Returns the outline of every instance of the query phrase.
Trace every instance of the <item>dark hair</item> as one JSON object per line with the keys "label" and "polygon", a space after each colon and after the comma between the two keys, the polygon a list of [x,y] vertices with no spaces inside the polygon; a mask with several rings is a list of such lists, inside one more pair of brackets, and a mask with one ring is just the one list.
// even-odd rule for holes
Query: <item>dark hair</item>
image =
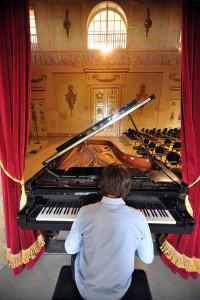
{"label": "dark hair", "polygon": [[103,170],[101,180],[101,189],[102,193],[104,196],[108,195],[112,195],[117,198],[125,196],[130,192],[131,186],[131,177],[129,171],[122,165],[114,163],[107,165]]}

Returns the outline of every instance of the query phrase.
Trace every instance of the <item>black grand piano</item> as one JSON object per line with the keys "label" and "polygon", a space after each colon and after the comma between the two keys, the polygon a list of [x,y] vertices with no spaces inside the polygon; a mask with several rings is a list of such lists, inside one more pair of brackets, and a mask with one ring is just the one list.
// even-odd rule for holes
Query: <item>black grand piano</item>
{"label": "black grand piano", "polygon": [[122,163],[128,168],[131,174],[132,182],[132,186],[131,191],[125,200],[127,205],[141,210],[144,214],[149,224],[152,233],[158,234],[165,233],[191,233],[194,226],[194,220],[187,211],[185,205],[185,198],[187,194],[187,186],[174,174],[159,161],[154,159],[150,154],[148,158],[138,157],[124,153],[112,142],[105,140],[101,140],[91,139],[92,136],[121,119],[142,106],[153,100],[156,96],[152,95],[142,101],[133,100],[110,115],[89,128],[58,147],[55,154],[43,162],[43,168],[25,183],[25,187],[27,196],[27,202],[24,208],[19,212],[17,217],[19,226],[23,229],[39,229],[43,231],[49,231],[70,230],[73,222],[80,208],[81,207],[101,200],[100,181],[102,169],[109,163]]}

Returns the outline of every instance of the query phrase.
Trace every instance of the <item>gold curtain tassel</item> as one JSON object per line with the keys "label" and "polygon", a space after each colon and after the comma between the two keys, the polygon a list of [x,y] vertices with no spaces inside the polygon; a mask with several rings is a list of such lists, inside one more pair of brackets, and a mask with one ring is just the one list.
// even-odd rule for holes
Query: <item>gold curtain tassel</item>
{"label": "gold curtain tassel", "polygon": [[21,187],[21,193],[20,206],[20,210],[24,207],[27,201],[26,193],[25,192],[24,180],[22,177],[22,180],[19,180],[11,176],[8,171],[4,168],[2,161],[0,159],[0,166],[3,170],[7,177],[8,177],[14,181],[18,183],[20,183]]}

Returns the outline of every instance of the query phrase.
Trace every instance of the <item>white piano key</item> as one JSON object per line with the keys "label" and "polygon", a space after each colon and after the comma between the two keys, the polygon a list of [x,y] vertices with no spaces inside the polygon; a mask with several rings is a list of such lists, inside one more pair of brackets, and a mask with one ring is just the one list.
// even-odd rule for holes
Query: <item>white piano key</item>
{"label": "white piano key", "polygon": [[36,221],[74,221],[78,212],[78,210],[73,207],[70,207],[66,209],[66,207],[63,207],[62,210],[57,210],[57,212],[56,213],[57,206],[51,210],[51,212],[50,214],[48,210],[45,210],[47,211],[42,213],[43,210],[40,212],[36,218]]}
{"label": "white piano key", "polygon": [[[153,210],[154,214],[153,215],[152,210],[149,209],[145,209],[146,213],[145,217],[148,223],[151,224],[176,224],[176,221],[168,210],[165,210],[165,213],[168,215],[165,217],[161,217],[158,211],[159,210]],[[142,212],[144,213],[143,210]],[[156,212],[156,216],[155,214]]]}

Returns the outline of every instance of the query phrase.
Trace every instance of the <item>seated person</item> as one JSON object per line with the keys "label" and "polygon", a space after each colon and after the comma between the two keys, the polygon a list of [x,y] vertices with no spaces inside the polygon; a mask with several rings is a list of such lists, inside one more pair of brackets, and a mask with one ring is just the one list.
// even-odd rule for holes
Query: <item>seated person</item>
{"label": "seated person", "polygon": [[142,261],[149,264],[153,261],[154,254],[152,238],[148,224],[142,212],[126,205],[123,199],[130,191],[131,185],[131,180],[129,172],[123,165],[115,164],[109,164],[103,169],[101,182],[102,200],[97,203],[88,205],[81,208],[73,224],[70,232],[65,242],[65,248],[68,254],[77,254],[74,263],[75,281],[82,298],[89,300],[116,300],[122,298],[130,286],[134,269],[134,258],[136,253]]}

